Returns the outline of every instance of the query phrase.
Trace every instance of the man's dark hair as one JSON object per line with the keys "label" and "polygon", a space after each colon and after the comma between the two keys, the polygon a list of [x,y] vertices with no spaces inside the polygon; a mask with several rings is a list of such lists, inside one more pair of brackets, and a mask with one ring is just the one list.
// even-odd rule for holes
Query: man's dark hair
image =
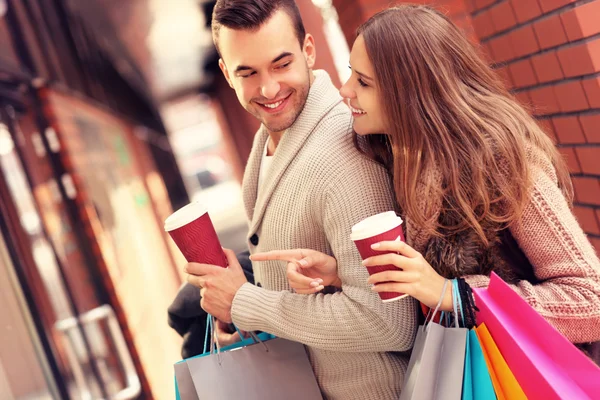
{"label": "man's dark hair", "polygon": [[220,51],[218,42],[220,30],[222,26],[235,30],[245,30],[256,31],[267,21],[271,18],[276,11],[283,10],[289,15],[293,23],[296,35],[302,48],[306,33],[298,8],[294,0],[217,0],[213,10],[212,19],[212,33],[214,43],[220,56]]}

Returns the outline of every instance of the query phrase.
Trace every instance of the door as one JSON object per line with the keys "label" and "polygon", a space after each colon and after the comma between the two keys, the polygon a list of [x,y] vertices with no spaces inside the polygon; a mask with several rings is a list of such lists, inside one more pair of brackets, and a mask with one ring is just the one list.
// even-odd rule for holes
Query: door
{"label": "door", "polygon": [[[0,196],[1,214],[11,243],[9,247],[15,255],[12,267],[20,278],[18,287],[13,278],[11,287],[17,299],[19,290],[31,294],[27,307],[21,307],[21,314],[13,311],[10,318],[23,320],[18,336],[22,342],[23,354],[32,353],[31,348],[40,349],[22,369],[30,369],[32,374],[39,369],[35,381],[26,374],[19,379],[6,374],[7,367],[18,360],[20,351],[16,345],[10,345],[6,351],[12,350],[9,356],[1,356],[4,374],[0,373],[0,382],[8,382],[7,387],[14,398],[35,398],[36,393],[48,393],[53,398],[90,399],[127,399],[151,397],[130,348],[105,289],[100,283],[89,246],[84,240],[81,227],[74,223],[74,203],[68,203],[69,180],[57,176],[51,165],[51,149],[44,132],[38,132],[35,116],[30,110],[19,116],[10,105],[3,104],[0,110]],[[28,329],[29,339],[24,334],[28,319],[36,324],[38,340]],[[47,345],[35,347],[36,340]],[[36,318],[29,318],[28,313],[34,314]],[[47,370],[53,374],[50,380]]]}

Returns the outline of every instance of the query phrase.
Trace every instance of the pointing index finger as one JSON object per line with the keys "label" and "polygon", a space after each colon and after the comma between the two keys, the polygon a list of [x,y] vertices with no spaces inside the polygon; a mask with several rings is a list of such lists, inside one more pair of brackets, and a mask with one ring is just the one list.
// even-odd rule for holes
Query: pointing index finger
{"label": "pointing index finger", "polygon": [[266,261],[277,260],[291,262],[298,260],[303,258],[303,251],[298,249],[294,250],[275,250],[267,252],[260,253],[256,253],[250,256],[251,261]]}

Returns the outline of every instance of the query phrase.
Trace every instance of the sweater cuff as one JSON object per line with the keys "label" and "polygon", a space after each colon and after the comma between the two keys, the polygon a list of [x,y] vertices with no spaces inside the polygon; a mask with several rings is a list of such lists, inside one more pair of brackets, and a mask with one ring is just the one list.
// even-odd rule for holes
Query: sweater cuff
{"label": "sweater cuff", "polygon": [[260,331],[269,332],[269,327],[267,321],[271,319],[270,317],[273,312],[271,305],[277,304],[281,295],[283,292],[270,291],[254,285],[250,283],[245,283],[237,292],[233,300],[231,312],[233,323],[242,330],[247,331]]}
{"label": "sweater cuff", "polygon": [[468,283],[471,288],[485,288],[489,287],[490,277],[483,275],[469,275],[471,276],[467,276],[463,277],[467,283]]}

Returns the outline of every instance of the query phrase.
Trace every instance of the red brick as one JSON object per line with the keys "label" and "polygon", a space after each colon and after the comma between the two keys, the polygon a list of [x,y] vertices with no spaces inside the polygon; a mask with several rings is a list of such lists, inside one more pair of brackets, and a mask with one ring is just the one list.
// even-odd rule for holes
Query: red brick
{"label": "red brick", "polygon": [[495,33],[494,25],[493,25],[490,12],[491,11],[487,10],[475,16],[472,20],[472,24],[475,31],[480,40],[489,36]]}
{"label": "red brick", "polygon": [[521,23],[532,19],[541,15],[542,14],[541,9],[537,0],[510,0],[511,4],[516,16],[517,21]]}
{"label": "red brick", "polygon": [[488,6],[494,3],[497,0],[474,0],[475,2],[475,7],[476,9],[480,9]]}
{"label": "red brick", "polygon": [[508,66],[503,66],[495,69],[495,70],[505,83],[507,88],[512,88],[514,84],[513,85],[513,80],[510,73]]}
{"label": "red brick", "polygon": [[544,49],[560,45],[567,42],[567,37],[560,20],[559,15],[554,15],[542,19],[534,23],[533,26],[539,43],[541,48]]}
{"label": "red brick", "polygon": [[550,138],[554,144],[558,143],[558,140],[551,119],[538,119],[538,124],[547,135]]}
{"label": "red brick", "polygon": [[581,173],[581,168],[574,149],[573,147],[563,147],[558,149],[559,150],[566,162],[570,173],[573,174]]}
{"label": "red brick", "polygon": [[552,51],[535,56],[531,59],[537,77],[540,83],[551,82],[549,81],[559,80],[563,78],[563,74],[557,57],[556,52]]}
{"label": "red brick", "polygon": [[495,6],[490,9],[491,18],[493,22],[495,28],[497,32],[506,30],[516,25],[517,22],[513,11],[511,5],[508,1],[504,1]]}
{"label": "red brick", "polygon": [[585,137],[578,119],[576,116],[568,116],[564,117],[554,117],[552,120],[553,124],[557,137],[559,144],[568,144],[585,143]]}
{"label": "red brick", "polygon": [[600,38],[592,41],[586,42],[573,46],[558,50],[557,52],[562,69],[566,77],[575,77],[600,71]]}
{"label": "red brick", "polygon": [[597,178],[583,177],[573,177],[572,179],[575,193],[576,201],[587,204],[600,204],[600,182]]}
{"label": "red brick", "polygon": [[534,72],[530,59],[526,59],[508,65],[512,79],[514,84],[516,88],[531,86],[537,84],[537,79]]}
{"label": "red brick", "polygon": [[514,49],[514,53],[516,57],[520,57],[538,52],[540,49],[532,27],[531,28],[530,24],[512,31],[509,35],[510,41]]}
{"label": "red brick", "polygon": [[590,114],[586,115],[580,115],[580,122],[582,126],[584,133],[588,143],[600,143],[600,114]]}
{"label": "red brick", "polygon": [[572,41],[588,37],[600,33],[600,1],[593,1],[563,13],[560,17],[569,40]]}
{"label": "red brick", "polygon": [[539,3],[541,7],[543,12],[546,13],[574,2],[576,0],[539,0]]}
{"label": "red brick", "polygon": [[530,94],[533,105],[535,109],[535,115],[545,115],[552,114],[560,112],[559,104],[556,99],[554,91],[552,87],[548,86],[531,90],[529,94]]}
{"label": "red brick", "polygon": [[598,222],[597,218],[595,214],[595,209],[590,207],[574,206],[573,211],[580,225],[584,231],[589,234],[593,234],[597,235],[600,234],[600,226]]}
{"label": "red brick", "polygon": [[589,237],[589,239],[592,245],[595,249],[597,255],[600,256],[600,238]]}
{"label": "red brick", "polygon": [[533,103],[530,96],[529,91],[522,91],[514,93],[514,95],[521,105],[528,110],[531,110],[533,106]]}
{"label": "red brick", "polygon": [[592,108],[600,108],[600,76],[589,79],[585,79],[582,81],[585,92],[589,103]]}
{"label": "red brick", "polygon": [[498,62],[502,62],[507,61],[515,57],[513,47],[507,35],[502,35],[504,36],[497,37],[489,41],[489,45],[491,50],[492,56],[494,61]]}
{"label": "red brick", "polygon": [[475,12],[473,11],[476,11],[475,1],[473,0],[464,0],[465,5],[467,12],[471,14]]}
{"label": "red brick", "polygon": [[596,175],[600,175],[600,147],[578,147],[576,151],[583,173],[587,174]]}
{"label": "red brick", "polygon": [[555,94],[562,112],[569,112],[585,110],[589,108],[589,105],[581,81],[569,81],[571,82],[562,83],[554,86]]}

